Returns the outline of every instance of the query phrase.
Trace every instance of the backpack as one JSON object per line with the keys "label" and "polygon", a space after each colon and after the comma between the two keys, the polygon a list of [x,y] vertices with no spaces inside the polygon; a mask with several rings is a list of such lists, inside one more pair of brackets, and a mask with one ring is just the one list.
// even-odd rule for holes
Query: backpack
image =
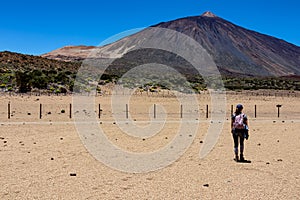
{"label": "backpack", "polygon": [[235,116],[235,121],[234,119],[233,127],[236,129],[244,129],[244,114],[242,113],[240,114]]}

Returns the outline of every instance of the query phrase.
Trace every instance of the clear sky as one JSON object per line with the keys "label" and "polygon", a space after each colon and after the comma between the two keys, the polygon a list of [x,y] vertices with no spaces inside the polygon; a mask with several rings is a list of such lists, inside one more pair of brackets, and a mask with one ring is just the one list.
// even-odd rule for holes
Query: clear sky
{"label": "clear sky", "polygon": [[126,0],[119,1],[113,0],[44,0],[2,0],[0,4],[0,51],[6,50],[21,53],[39,55],[67,45],[97,45],[107,38],[124,31],[136,28],[147,27],[163,21],[167,21],[188,16],[196,16],[201,14],[206,11],[210,11],[219,16],[240,26],[283,39],[296,45],[300,46],[300,0],[184,0]]}

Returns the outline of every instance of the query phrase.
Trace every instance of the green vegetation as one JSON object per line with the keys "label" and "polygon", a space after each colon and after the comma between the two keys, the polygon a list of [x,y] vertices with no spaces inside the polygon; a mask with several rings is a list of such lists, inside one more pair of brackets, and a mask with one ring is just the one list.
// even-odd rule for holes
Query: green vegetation
{"label": "green vegetation", "polygon": [[[24,93],[32,91],[44,91],[55,94],[78,91],[89,93],[95,91],[101,94],[101,85],[105,85],[109,83],[116,83],[121,84],[125,87],[130,88],[138,88],[142,91],[157,92],[161,90],[175,90],[188,93],[190,92],[190,88],[196,92],[200,93],[208,88],[219,89],[224,87],[228,90],[232,90],[236,91],[243,90],[273,89],[278,90],[283,90],[300,91],[300,76],[288,77],[262,77],[258,78],[250,77],[223,77],[222,81],[215,77],[209,77],[204,79],[200,76],[194,76],[192,71],[185,70],[184,66],[180,68],[179,73],[186,76],[188,81],[180,75],[172,74],[166,74],[163,69],[162,72],[157,72],[153,74],[152,70],[146,70],[130,77],[122,77],[122,72],[126,73],[130,68],[126,67],[126,62],[121,60],[119,63],[114,63],[100,78],[96,75],[99,74],[96,67],[81,76],[76,73],[82,63],[56,61],[43,58],[36,56],[31,56],[7,52],[0,52],[0,91],[5,92],[15,92]],[[128,66],[133,65],[130,61]],[[74,84],[76,78],[76,86]]]}

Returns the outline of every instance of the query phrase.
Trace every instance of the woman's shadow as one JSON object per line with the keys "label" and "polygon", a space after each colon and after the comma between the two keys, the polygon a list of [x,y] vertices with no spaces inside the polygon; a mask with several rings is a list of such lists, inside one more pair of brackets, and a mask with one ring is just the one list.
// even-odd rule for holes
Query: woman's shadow
{"label": "woman's shadow", "polygon": [[239,160],[236,162],[241,163],[251,163],[251,160],[247,160],[245,159],[243,160]]}

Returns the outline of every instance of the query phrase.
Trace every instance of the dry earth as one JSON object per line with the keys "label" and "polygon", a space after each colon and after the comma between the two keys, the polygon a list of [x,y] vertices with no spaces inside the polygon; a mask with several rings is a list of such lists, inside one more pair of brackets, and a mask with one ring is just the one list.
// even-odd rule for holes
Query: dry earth
{"label": "dry earth", "polygon": [[[213,150],[205,158],[200,159],[199,152],[203,144],[208,126],[215,121],[205,118],[206,106],[210,99],[208,95],[199,96],[199,120],[200,127],[192,144],[184,154],[175,162],[164,168],[153,172],[143,173],[125,173],[111,168],[96,160],[87,150],[81,141],[73,121],[74,115],[91,114],[73,110],[71,120],[69,116],[69,106],[73,98],[69,96],[60,97],[38,96],[0,96],[0,199],[300,199],[300,165],[298,160],[300,156],[300,107],[299,96],[283,97],[279,95],[262,96],[227,94],[227,115],[222,132]],[[109,95],[96,98],[95,109],[95,114],[98,115],[98,103],[102,110],[99,126],[104,130],[109,140],[116,145],[129,151],[138,152],[149,152],[160,148],[168,144],[174,136],[178,127],[178,123],[167,123],[162,131],[150,138],[139,138],[126,135],[118,127],[118,122],[113,121]],[[230,106],[238,103],[243,103],[250,122],[250,137],[246,144],[245,156],[252,163],[237,163],[233,161],[233,143],[230,132]],[[168,113],[168,120],[173,121],[180,120],[180,103],[173,97],[144,96],[132,96],[129,106],[130,113],[133,119],[142,124],[152,116],[153,104],[163,105]],[[277,117],[277,104],[282,104],[280,118]],[[7,119],[8,102],[11,106],[11,118]],[[39,119],[39,107],[42,103],[42,119]],[[254,118],[254,105],[257,105],[257,118]],[[183,117],[188,116],[188,112],[183,108]],[[161,116],[158,109],[156,116]],[[124,119],[127,117],[124,111]],[[65,113],[60,112],[65,109]]]}

